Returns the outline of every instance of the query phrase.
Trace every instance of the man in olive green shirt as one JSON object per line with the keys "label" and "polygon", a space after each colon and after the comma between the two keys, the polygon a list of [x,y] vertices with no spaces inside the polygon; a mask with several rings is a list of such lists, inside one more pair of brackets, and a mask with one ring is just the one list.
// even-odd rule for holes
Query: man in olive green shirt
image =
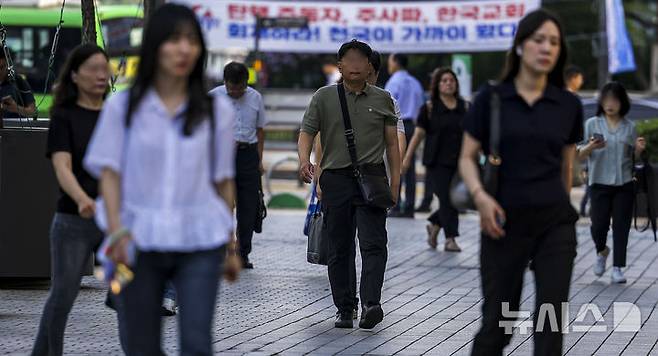
{"label": "man in olive green shirt", "polygon": [[[386,209],[366,206],[353,173],[345,135],[345,130],[336,84],[320,88],[314,95],[304,116],[298,144],[300,164],[300,177],[309,184],[315,175],[321,173],[319,183],[323,192],[322,202],[325,222],[324,226],[329,248],[328,270],[334,303],[338,310],[335,323],[336,327],[351,328],[354,292],[350,286],[350,268],[355,268],[348,260],[354,257],[353,242],[358,228],[363,265],[361,278],[360,295],[363,309],[359,326],[365,329],[370,329],[383,320],[383,312],[380,305],[381,293],[387,257]],[[372,70],[369,61],[372,50],[367,44],[354,40],[342,45],[338,53],[339,65],[346,93],[347,105],[355,138],[358,165],[367,167],[370,172],[386,176],[383,159],[385,150],[390,172],[390,183],[393,199],[397,202],[400,174],[400,165],[394,104],[388,92],[367,84],[366,79]],[[318,169],[309,161],[314,139],[319,131],[323,150],[322,160]]]}

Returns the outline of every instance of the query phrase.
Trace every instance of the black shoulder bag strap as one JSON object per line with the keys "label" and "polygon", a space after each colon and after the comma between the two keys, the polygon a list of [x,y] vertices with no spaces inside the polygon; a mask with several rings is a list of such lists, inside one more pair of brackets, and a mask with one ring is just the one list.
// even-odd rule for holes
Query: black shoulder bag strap
{"label": "black shoulder bag strap", "polygon": [[339,99],[340,104],[342,112],[342,116],[345,130],[344,129],[344,134],[346,138],[347,142],[347,146],[352,164],[352,168],[355,175],[357,175],[358,165],[358,161],[356,149],[354,131],[351,124],[351,121],[347,105],[345,90],[343,84],[338,84],[337,87]]}
{"label": "black shoulder bag strap", "polygon": [[[501,120],[500,116],[501,107],[500,98],[495,86],[492,89],[490,101],[490,126],[489,149],[489,153],[490,159],[493,159],[499,162],[497,165],[501,164],[500,163],[500,156],[499,152],[500,138]],[[491,162],[492,164],[495,162]]]}
{"label": "black shoulder bag strap", "polygon": [[501,107],[500,98],[495,85],[492,85],[492,90],[490,100],[490,116],[489,139],[489,153],[487,157],[487,162],[485,163],[482,181],[485,189],[490,195],[495,196],[497,192],[499,183],[499,167],[502,162],[499,151],[500,138],[501,132]]}

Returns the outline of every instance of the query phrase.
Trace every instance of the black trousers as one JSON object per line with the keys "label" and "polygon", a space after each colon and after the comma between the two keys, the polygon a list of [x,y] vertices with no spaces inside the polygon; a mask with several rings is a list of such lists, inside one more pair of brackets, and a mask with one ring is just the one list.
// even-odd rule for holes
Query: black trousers
{"label": "black trousers", "polygon": [[426,167],[426,171],[425,180],[424,182],[425,186],[423,197],[420,206],[430,206],[432,202],[434,193],[434,189],[432,185],[432,181],[430,178],[430,172],[429,174],[430,167]]}
{"label": "black trousers", "polygon": [[[410,167],[403,177],[403,181],[405,188],[405,193],[404,206],[400,206],[401,200],[398,203],[394,208],[394,210],[399,211],[401,210],[405,212],[414,212],[415,208],[416,179],[415,163],[416,159],[415,152],[412,155],[412,163]],[[410,142],[415,130],[415,120],[403,120],[405,130],[405,134],[407,142]],[[400,193],[401,191],[402,183],[400,186]]]}
{"label": "black trousers", "polygon": [[[482,235],[480,256],[482,289],[484,297],[482,325],[474,340],[472,355],[502,355],[504,347],[511,341],[512,333],[505,333],[505,328],[500,326],[499,322],[516,320],[513,316],[503,314],[504,303],[508,303],[508,311],[519,311],[524,274],[530,260],[532,260],[536,292],[534,322],[534,355],[562,355],[562,312],[561,303],[568,301],[569,289],[577,243],[575,225],[578,215],[568,202],[547,208],[507,210],[507,221],[504,227],[507,235],[498,240]],[[551,304],[556,313],[545,317],[542,325],[537,324],[539,306]],[[559,331],[552,329],[549,321],[552,315],[556,316]]]}
{"label": "black trousers", "polygon": [[455,237],[459,236],[458,225],[459,212],[454,207],[450,199],[450,185],[453,178],[457,171],[457,168],[438,164],[432,167],[428,167],[428,173],[435,193],[439,200],[440,208],[427,219],[433,224],[441,226],[444,230],[446,237]]}
{"label": "black trousers", "polygon": [[259,167],[260,161],[256,144],[250,145],[245,148],[239,148],[236,153],[236,199],[237,235],[241,257],[246,260],[252,249],[252,240],[257,214],[258,200],[259,198],[258,191],[260,176]]}
{"label": "black trousers", "polygon": [[634,183],[630,182],[622,186],[612,186],[596,184],[591,186],[591,235],[594,241],[597,253],[603,251],[606,247],[607,236],[610,225],[610,220],[612,217],[613,243],[613,265],[616,267],[626,267],[626,253],[628,241],[633,215],[634,189]]}
{"label": "black trousers", "polygon": [[[333,301],[339,312],[351,312],[355,306],[356,294],[355,285],[356,281],[355,262],[355,236],[358,230],[359,245],[362,258],[362,268],[360,290],[361,303],[365,306],[379,305],[387,259],[386,209],[375,208],[364,205],[362,197],[357,185],[355,178],[351,176],[349,170],[324,170],[320,178],[320,184],[323,192],[324,228],[329,240],[328,247],[329,251],[328,268],[328,273],[332,291]],[[382,164],[381,171],[385,176],[385,171]]]}

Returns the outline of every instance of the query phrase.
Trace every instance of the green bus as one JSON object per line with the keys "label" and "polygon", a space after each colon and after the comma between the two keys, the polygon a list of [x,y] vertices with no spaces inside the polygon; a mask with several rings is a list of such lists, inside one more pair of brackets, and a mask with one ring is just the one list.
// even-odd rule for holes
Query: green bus
{"label": "green bus", "polygon": [[[55,79],[69,52],[82,41],[82,18],[80,6],[71,5],[65,7],[62,18],[63,22],[51,74],[46,88],[46,82],[52,45],[59,20],[61,7],[57,6],[45,8],[6,6],[0,7],[0,22],[7,30],[6,43],[14,54],[13,62],[16,73],[25,77],[33,90],[35,96],[39,117],[47,117],[52,100],[50,93]],[[125,87],[136,71],[138,49],[141,43],[143,11],[139,5],[107,5],[96,8],[97,43],[106,50],[111,59],[111,64],[116,87]]]}

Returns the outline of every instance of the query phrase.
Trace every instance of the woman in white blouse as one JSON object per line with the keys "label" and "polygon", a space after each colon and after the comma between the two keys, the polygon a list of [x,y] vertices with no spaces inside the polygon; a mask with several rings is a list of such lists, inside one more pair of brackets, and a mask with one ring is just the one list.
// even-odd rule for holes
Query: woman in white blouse
{"label": "woman in white blouse", "polygon": [[[121,293],[126,322],[128,355],[161,355],[160,305],[166,280],[172,280],[178,294],[181,354],[210,355],[212,351],[210,333],[222,265],[227,279],[234,280],[239,269],[239,259],[235,254],[232,212],[234,201],[234,145],[232,131],[234,113],[224,97],[209,97],[203,80],[206,49],[200,26],[193,11],[182,5],[166,4],[156,10],[148,22],[143,39],[137,76],[132,89],[115,95],[108,100],[102,112],[85,160],[87,170],[100,178],[103,202],[99,204],[97,219],[111,237],[118,241],[111,257],[116,263],[132,264],[134,279]],[[132,262],[128,251],[132,241],[137,248],[136,260]],[[222,264],[228,250],[227,262]]]}

